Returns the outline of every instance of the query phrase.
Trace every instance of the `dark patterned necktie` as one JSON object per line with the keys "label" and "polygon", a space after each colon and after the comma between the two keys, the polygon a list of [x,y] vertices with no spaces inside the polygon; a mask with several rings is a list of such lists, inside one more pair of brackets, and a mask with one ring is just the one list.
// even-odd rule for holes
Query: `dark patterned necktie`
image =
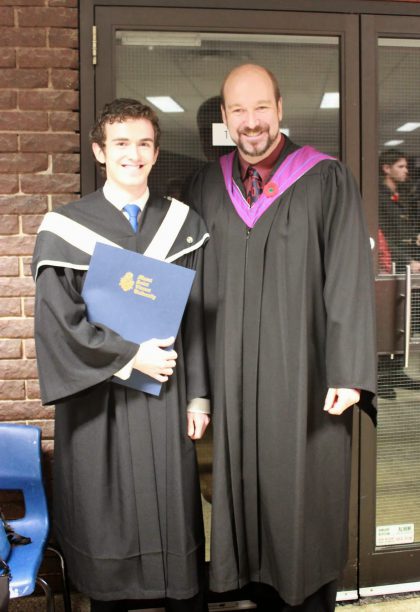
{"label": "dark patterned necktie", "polygon": [[250,187],[247,193],[247,201],[250,207],[252,206],[259,197],[263,190],[262,185],[262,179],[257,170],[253,166],[249,166],[247,170],[247,178],[249,177],[251,179],[250,183]]}
{"label": "dark patterned necktie", "polygon": [[135,233],[136,231],[137,233],[138,225],[138,214],[140,210],[140,206],[133,204],[129,204],[125,206],[124,205],[123,210],[128,214],[129,218],[129,221]]}

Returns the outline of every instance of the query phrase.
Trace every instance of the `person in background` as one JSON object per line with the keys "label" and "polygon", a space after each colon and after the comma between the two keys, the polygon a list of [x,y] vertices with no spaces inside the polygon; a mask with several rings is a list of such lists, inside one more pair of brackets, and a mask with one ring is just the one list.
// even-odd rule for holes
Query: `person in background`
{"label": "person in background", "polygon": [[[405,274],[407,265],[413,274],[420,274],[420,229],[416,203],[410,194],[407,183],[409,176],[408,161],[406,155],[399,149],[389,149],[382,152],[379,157],[379,172],[380,180],[378,190],[379,199],[378,212],[379,222],[378,235],[379,269],[380,273],[388,273]],[[403,388],[411,390],[420,390],[420,382],[413,379],[404,372],[404,360],[402,354],[396,354],[391,360],[388,355],[381,355],[378,360],[378,397],[389,400],[395,400],[397,396],[395,388]],[[413,292],[412,300],[418,304],[418,292]],[[384,243],[387,249],[387,265],[385,268]],[[413,329],[418,329],[419,322],[414,320],[412,324]],[[418,313],[418,307],[413,307],[413,313]]]}
{"label": "person in background", "polygon": [[397,275],[405,272],[405,266],[409,264],[413,273],[420,273],[420,249],[417,243],[420,237],[417,212],[406,185],[409,177],[407,158],[404,153],[397,149],[389,149],[381,153],[379,160],[380,181],[379,186],[379,205],[378,209],[379,221],[379,227],[388,245],[392,262],[394,262]]}

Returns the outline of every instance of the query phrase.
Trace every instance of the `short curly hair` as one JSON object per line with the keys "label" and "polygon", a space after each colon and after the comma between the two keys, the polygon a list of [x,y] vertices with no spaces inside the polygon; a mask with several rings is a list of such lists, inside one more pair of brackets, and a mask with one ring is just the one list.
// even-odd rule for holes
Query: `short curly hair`
{"label": "short curly hair", "polygon": [[154,142],[155,148],[159,148],[160,137],[161,133],[158,116],[149,106],[143,104],[136,99],[122,98],[117,98],[104,106],[89,134],[91,143],[96,143],[102,148],[104,147],[106,138],[105,129],[106,124],[111,124],[115,122],[122,122],[128,119],[145,119],[150,121],[153,127],[154,133]]}

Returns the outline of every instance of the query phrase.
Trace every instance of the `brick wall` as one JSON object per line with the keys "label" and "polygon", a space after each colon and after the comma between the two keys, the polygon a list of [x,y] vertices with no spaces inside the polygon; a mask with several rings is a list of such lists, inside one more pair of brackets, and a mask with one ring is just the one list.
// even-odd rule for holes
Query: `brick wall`
{"label": "brick wall", "polygon": [[40,404],[33,336],[34,285],[30,273],[30,264],[37,228],[45,212],[57,205],[76,198],[79,191],[79,122],[78,19],[77,0],[0,0],[0,421],[20,421],[38,424],[42,427],[46,462],[46,473],[49,481],[53,428],[54,408],[43,408]]}

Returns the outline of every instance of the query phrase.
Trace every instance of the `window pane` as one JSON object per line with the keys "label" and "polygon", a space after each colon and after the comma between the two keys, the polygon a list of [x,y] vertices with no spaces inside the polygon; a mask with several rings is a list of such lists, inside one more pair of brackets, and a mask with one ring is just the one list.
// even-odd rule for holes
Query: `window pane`
{"label": "window pane", "polygon": [[[206,33],[118,31],[116,35],[116,89],[118,97],[133,97],[150,104],[149,97],[166,97],[180,105],[177,111],[158,111],[163,133],[160,156],[150,180],[151,188],[164,195],[181,196],[186,183],[193,172],[208,160],[212,160],[232,149],[222,125],[213,137],[212,124],[221,124],[219,91],[222,79],[231,68],[242,63],[259,63],[270,69],[279,79],[284,102],[283,128],[297,144],[309,144],[333,156],[340,156],[339,67],[339,39],[335,37],[211,34]],[[324,99],[325,108],[320,106],[325,94],[332,94]]]}
{"label": "window pane", "polygon": [[[379,203],[379,275],[405,273],[406,265],[412,262],[420,262],[419,220],[420,188],[420,40],[379,39],[378,53],[379,61]],[[409,368],[405,369],[402,355],[379,355],[379,375],[378,379],[379,407],[377,458],[377,496],[376,517],[377,535],[376,542],[378,546],[416,542],[420,541],[420,354],[416,351],[416,340],[420,332],[420,295],[418,278],[414,277],[414,288],[412,292],[411,331],[412,342]],[[420,264],[413,263],[412,272],[420,271]]]}

